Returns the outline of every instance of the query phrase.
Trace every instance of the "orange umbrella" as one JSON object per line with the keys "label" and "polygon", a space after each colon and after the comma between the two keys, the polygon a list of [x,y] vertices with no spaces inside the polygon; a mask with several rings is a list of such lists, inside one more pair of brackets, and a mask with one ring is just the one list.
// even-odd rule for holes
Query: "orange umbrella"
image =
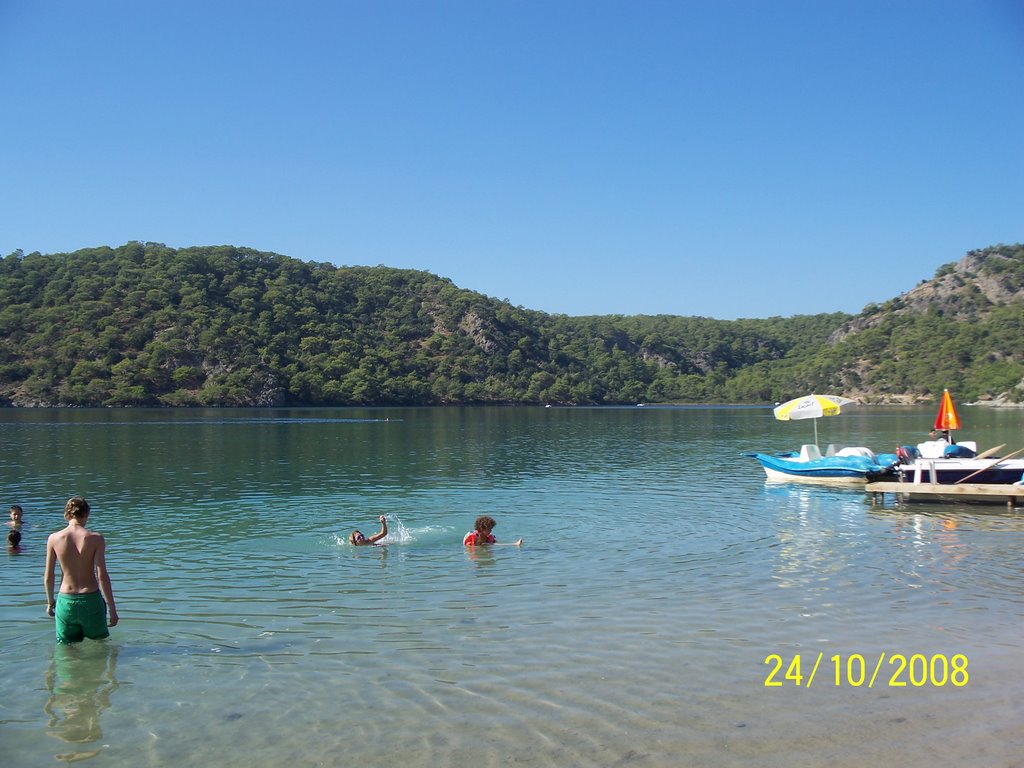
{"label": "orange umbrella", "polygon": [[943,394],[938,413],[935,421],[934,428],[941,431],[947,431],[961,428],[960,420],[948,390],[947,388]]}

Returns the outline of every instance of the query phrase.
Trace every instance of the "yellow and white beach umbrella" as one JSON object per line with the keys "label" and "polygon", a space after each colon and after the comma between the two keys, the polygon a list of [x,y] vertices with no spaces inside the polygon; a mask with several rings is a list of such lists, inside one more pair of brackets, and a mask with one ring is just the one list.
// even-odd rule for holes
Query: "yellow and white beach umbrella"
{"label": "yellow and white beach umbrella", "polygon": [[814,426],[815,442],[816,446],[818,442],[817,424],[816,420],[821,417],[839,415],[843,408],[855,404],[854,399],[838,396],[812,394],[793,399],[774,407],[774,414],[776,419],[784,421],[806,419],[815,419]]}

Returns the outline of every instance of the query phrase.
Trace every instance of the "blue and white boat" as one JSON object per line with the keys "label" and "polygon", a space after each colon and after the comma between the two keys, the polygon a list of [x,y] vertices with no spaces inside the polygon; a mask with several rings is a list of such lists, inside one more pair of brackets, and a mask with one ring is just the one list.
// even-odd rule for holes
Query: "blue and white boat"
{"label": "blue and white boat", "polygon": [[830,445],[823,456],[817,444],[806,444],[801,447],[799,454],[789,452],[772,454],[760,453],[743,454],[757,459],[770,481],[796,482],[836,486],[858,486],[893,475],[898,459],[895,454],[877,454],[865,447],[849,447],[836,450]]}
{"label": "blue and white boat", "polygon": [[978,453],[975,441],[954,442],[950,432],[960,428],[961,422],[948,389],[943,392],[931,439],[916,445],[901,446],[896,450],[900,461],[895,471],[901,481],[916,484],[958,485],[967,483],[989,485],[1018,485],[1024,483],[1024,459],[1013,458],[1024,452],[1024,448],[1003,456],[997,454],[1006,444]]}
{"label": "blue and white boat", "polygon": [[900,481],[916,484],[924,483],[953,485],[967,483],[1001,485],[1018,484],[1024,481],[1024,459],[1016,458],[1024,449],[1000,457],[997,451],[1006,446],[1002,445],[980,454],[976,453],[976,442],[964,441],[953,445],[943,440],[921,442],[915,446],[901,446],[897,451],[900,461],[895,470]]}

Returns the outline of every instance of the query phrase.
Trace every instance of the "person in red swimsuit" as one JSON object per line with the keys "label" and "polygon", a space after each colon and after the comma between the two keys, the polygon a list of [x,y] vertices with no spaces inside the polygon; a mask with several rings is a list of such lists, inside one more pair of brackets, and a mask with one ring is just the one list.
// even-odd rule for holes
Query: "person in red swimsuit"
{"label": "person in red swimsuit", "polygon": [[[466,546],[475,546],[479,544],[497,544],[497,541],[492,532],[497,523],[494,519],[488,516],[479,516],[474,523],[474,530],[467,533],[464,537],[463,544]],[[521,538],[514,543],[515,546],[520,546],[523,540]]]}

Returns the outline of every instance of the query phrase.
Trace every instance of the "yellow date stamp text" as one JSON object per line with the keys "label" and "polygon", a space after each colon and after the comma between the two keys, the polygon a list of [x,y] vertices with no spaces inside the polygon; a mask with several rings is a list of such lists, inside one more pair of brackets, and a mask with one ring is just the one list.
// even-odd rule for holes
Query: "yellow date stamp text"
{"label": "yellow date stamp text", "polygon": [[969,683],[968,657],[961,653],[950,655],[939,653],[933,655],[890,653],[882,651],[876,657],[872,654],[868,656],[859,653],[835,654],[826,659],[824,653],[804,656],[798,653],[785,657],[779,654],[770,654],[763,660],[769,669],[764,682],[765,688],[789,686],[810,688],[816,680],[827,685],[871,688],[876,685],[890,687],[964,687]]}

